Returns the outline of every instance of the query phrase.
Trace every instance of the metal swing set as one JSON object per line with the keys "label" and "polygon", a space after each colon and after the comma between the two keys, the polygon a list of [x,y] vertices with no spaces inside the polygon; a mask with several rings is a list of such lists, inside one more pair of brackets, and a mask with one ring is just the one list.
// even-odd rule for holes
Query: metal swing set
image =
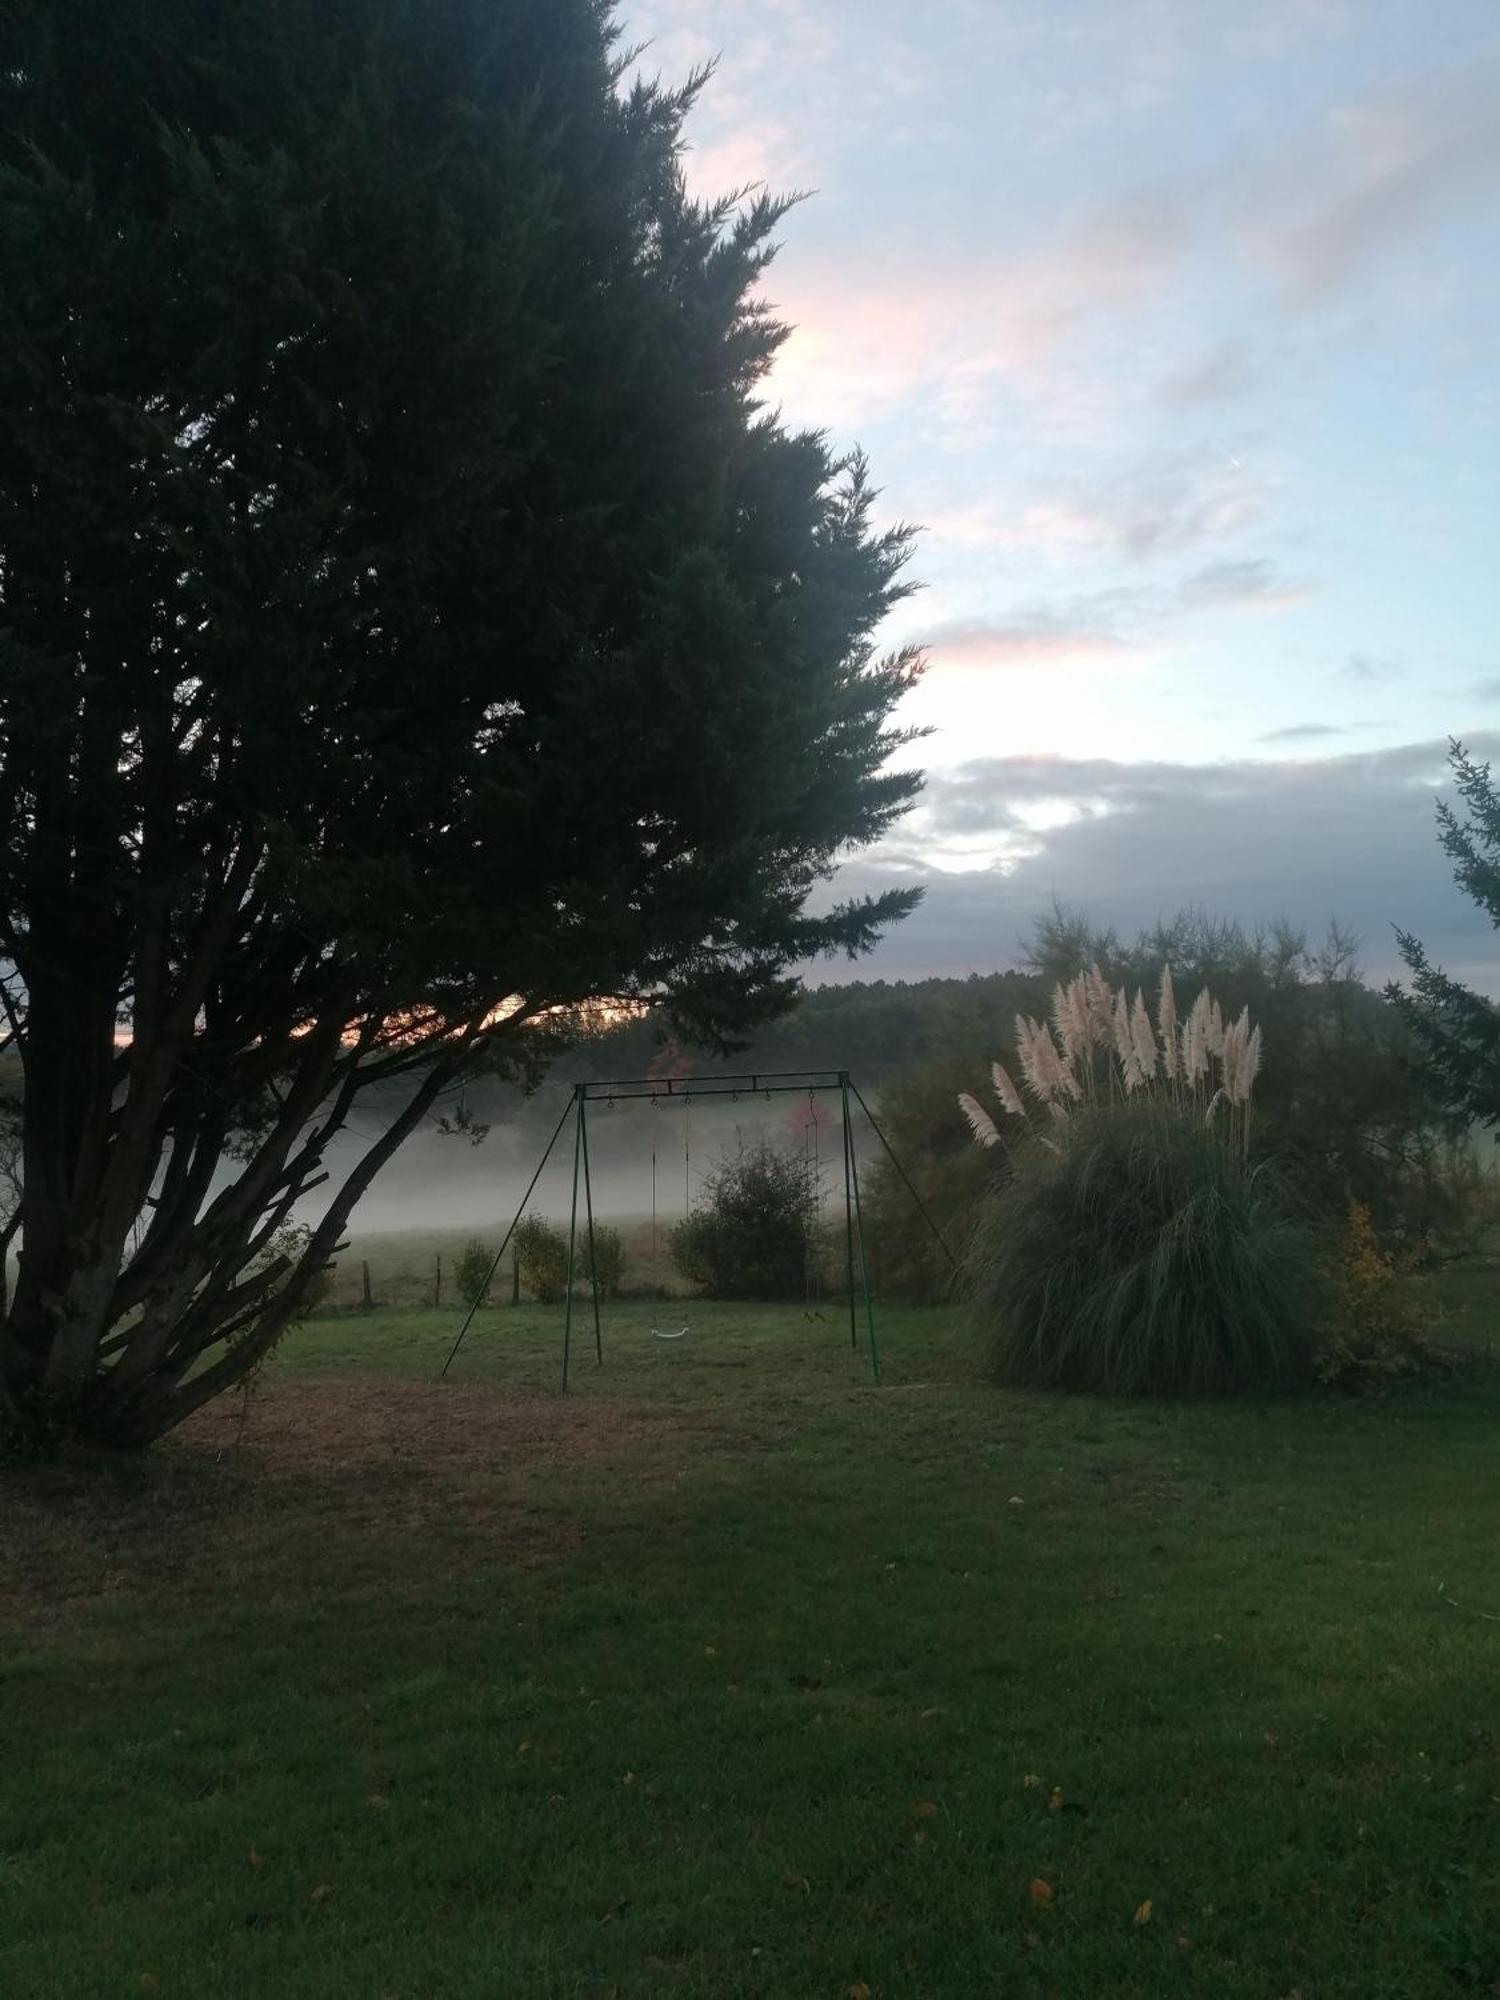
{"label": "metal swing set", "polygon": [[[952,1251],[854,1080],[846,1069],[699,1076],[690,1078],[645,1077],[576,1083],[495,1255],[486,1283],[470,1306],[438,1378],[445,1380],[545,1169],[570,1120],[574,1128],[573,1168],[560,1388],[567,1390],[571,1362],[579,1229],[579,1194],[582,1187],[596,1364],[603,1366],[602,1326],[588,1142],[588,1108],[646,1100],[655,1107],[681,1103],[684,1113],[684,1202],[691,1209],[691,1156],[688,1120],[695,1099],[766,1100],[785,1095],[808,1096],[813,1140],[804,1139],[804,1152],[820,1174],[814,1107],[819,1096],[837,1094],[841,1106],[848,1311],[851,1348],[858,1350],[861,1297],[872,1379],[879,1381],[880,1365],[873,1297],[865,1241],[852,1108],[856,1103],[950,1265],[957,1263]],[[656,1237],[656,1148],[652,1149],[652,1221],[654,1254]],[[666,1333],[653,1323],[653,1337],[675,1341],[688,1332]],[[808,1275],[809,1303],[814,1280]]]}

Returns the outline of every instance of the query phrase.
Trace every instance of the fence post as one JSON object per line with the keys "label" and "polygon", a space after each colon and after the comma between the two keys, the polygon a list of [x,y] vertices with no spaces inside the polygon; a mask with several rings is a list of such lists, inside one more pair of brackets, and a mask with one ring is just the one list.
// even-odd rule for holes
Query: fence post
{"label": "fence post", "polygon": [[362,1285],[363,1289],[362,1304],[363,1309],[368,1310],[372,1309],[373,1305],[370,1270],[368,1260],[362,1260]]}
{"label": "fence post", "polygon": [[434,1307],[437,1308],[441,1306],[442,1283],[442,1261],[441,1252],[436,1252],[435,1262]]}

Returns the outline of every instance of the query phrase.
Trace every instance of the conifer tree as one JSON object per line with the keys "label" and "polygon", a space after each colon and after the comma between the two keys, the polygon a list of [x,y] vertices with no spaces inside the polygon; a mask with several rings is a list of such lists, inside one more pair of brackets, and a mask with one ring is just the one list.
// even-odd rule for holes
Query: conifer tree
{"label": "conifer tree", "polygon": [[[481,1063],[515,1071],[538,1059],[541,1024],[600,999],[654,1001],[698,1037],[732,1039],[787,1004],[808,955],[865,949],[911,897],[808,908],[842,850],[874,840],[913,798],[918,779],[885,770],[914,657],[878,655],[874,632],[904,587],[907,533],[876,531],[865,464],[777,421],[762,386],[783,331],[756,291],[787,204],[763,195],[693,201],[678,167],[683,123],[703,83],[631,82],[609,0],[22,0],[0,22],[0,1040],[22,1065],[24,1190],[0,1248],[19,1238],[19,1277],[0,1321],[0,1402],[45,1399],[59,1420],[121,1445],[145,1444],[251,1368],[298,1312],[369,1181],[455,1081]],[[262,1254],[310,1189],[362,1092],[405,1092],[292,1266]]]}

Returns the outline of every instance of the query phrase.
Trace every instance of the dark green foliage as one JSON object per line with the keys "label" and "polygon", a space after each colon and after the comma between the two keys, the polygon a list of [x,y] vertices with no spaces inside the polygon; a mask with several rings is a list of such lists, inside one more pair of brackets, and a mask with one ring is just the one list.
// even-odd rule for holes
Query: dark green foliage
{"label": "dark green foliage", "polygon": [[561,1302],[567,1293],[568,1239],[560,1227],[537,1215],[527,1215],[517,1225],[512,1237],[512,1248],[523,1287],[538,1302],[549,1304]]}
{"label": "dark green foliage", "polygon": [[490,1248],[479,1239],[472,1239],[466,1243],[455,1261],[453,1275],[459,1297],[470,1307],[483,1304],[495,1258]]}
{"label": "dark green foliage", "polygon": [[579,1266],[582,1282],[591,1285],[596,1281],[601,1296],[610,1299],[618,1297],[623,1279],[625,1262],[624,1241],[618,1228],[595,1221],[593,1232],[593,1253],[591,1257],[586,1234],[581,1232]]}
{"label": "dark green foliage", "polygon": [[[703,81],[630,87],[608,0],[31,1],[0,12],[0,966],[25,1074],[24,1260],[0,1333],[0,1372],[13,1394],[37,1387],[110,1442],[143,1444],[240,1376],[294,1318],[374,1173],[470,1070],[531,1075],[554,1044],[545,1027],[606,996],[651,999],[711,1045],[741,1035],[789,1003],[805,958],[866,948],[911,895],[808,909],[841,852],[879,837],[920,782],[884,769],[915,657],[878,657],[873,635],[902,591],[908,536],[874,530],[865,466],[781,425],[757,400],[782,332],[755,292],[786,205],[768,197],[695,204],[678,168],[684,120]],[[257,1282],[253,1260],[323,1170],[329,1143],[368,1090],[383,1093],[377,1133],[329,1203],[287,1285]]]}
{"label": "dark green foliage", "polygon": [[803,1297],[809,1284],[812,1260],[817,1256],[817,1205],[815,1192],[803,1155],[762,1143],[721,1159],[707,1176],[699,1208],[671,1231],[668,1248],[681,1275],[722,1299],[787,1299]]}
{"label": "dark green foliage", "polygon": [[1264,1169],[1249,1171],[1197,1116],[1152,1103],[1134,1102],[1077,1114],[1055,1146],[1027,1145],[1012,1176],[984,1197],[965,1264],[964,1287],[995,1378],[1011,1386],[1167,1397],[1282,1390],[1308,1378],[1319,1302],[1317,1240],[1305,1222],[1295,1219]]}
{"label": "dark green foliage", "polygon": [[[1500,1011],[1490,999],[1469,990],[1431,963],[1415,935],[1398,932],[1400,950],[1411,977],[1411,991],[1392,985],[1388,995],[1404,1016],[1441,1099],[1456,1119],[1500,1129]],[[1487,764],[1477,764],[1456,741],[1451,747],[1450,761],[1464,816],[1442,801],[1437,806],[1440,845],[1454,862],[1455,880],[1496,927],[1500,929],[1500,802]]]}

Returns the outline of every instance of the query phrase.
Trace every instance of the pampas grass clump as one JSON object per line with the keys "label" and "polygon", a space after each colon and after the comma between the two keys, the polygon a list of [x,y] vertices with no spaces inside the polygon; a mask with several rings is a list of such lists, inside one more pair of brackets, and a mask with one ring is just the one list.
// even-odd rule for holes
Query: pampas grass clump
{"label": "pampas grass clump", "polygon": [[1165,1100],[1145,1096],[1074,1110],[1061,1145],[1028,1147],[1013,1175],[990,1190],[966,1259],[966,1290],[994,1377],[1013,1386],[1125,1395],[1179,1397],[1282,1390],[1306,1380],[1311,1372],[1319,1270],[1315,1238],[1283,1205],[1264,1170],[1247,1168],[1237,1150],[1199,1116],[1185,1116]]}
{"label": "pampas grass clump", "polygon": [[1262,1040],[1247,1011],[1229,1021],[1206,988],[1180,1018],[1169,967],[1163,968],[1154,1019],[1143,991],[1112,990],[1094,966],[1055,991],[1050,1023],[1018,1016],[1014,1035],[1021,1085],[997,1062],[990,1079],[1002,1120],[967,1092],[959,1100],[977,1144],[1007,1156],[1011,1171],[989,1194],[977,1221],[966,1272],[967,1288],[997,1376],[1013,1385],[1169,1396],[1277,1389],[1310,1373],[1318,1266],[1314,1237],[1286,1211],[1265,1169],[1249,1165],[1252,1105]]}

